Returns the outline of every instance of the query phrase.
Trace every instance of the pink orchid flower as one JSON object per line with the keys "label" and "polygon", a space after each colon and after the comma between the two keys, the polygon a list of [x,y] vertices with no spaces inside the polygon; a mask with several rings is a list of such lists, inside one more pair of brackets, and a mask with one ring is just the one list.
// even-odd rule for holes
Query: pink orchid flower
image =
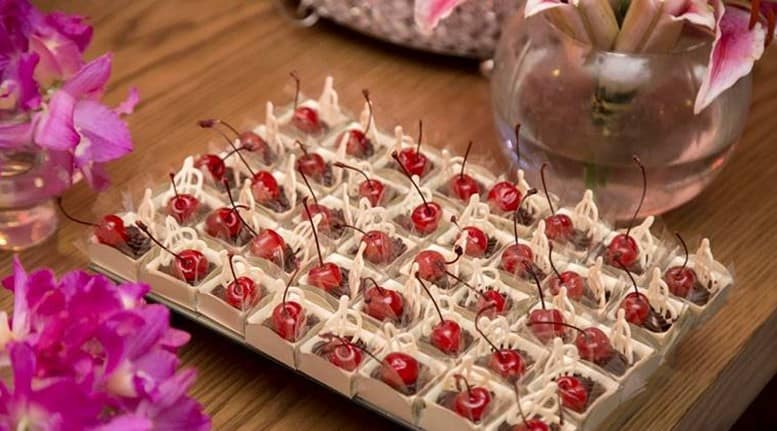
{"label": "pink orchid flower", "polygon": [[439,24],[439,22],[449,16],[455,8],[468,0],[416,0],[415,5],[415,19],[419,28],[423,33],[428,34]]}

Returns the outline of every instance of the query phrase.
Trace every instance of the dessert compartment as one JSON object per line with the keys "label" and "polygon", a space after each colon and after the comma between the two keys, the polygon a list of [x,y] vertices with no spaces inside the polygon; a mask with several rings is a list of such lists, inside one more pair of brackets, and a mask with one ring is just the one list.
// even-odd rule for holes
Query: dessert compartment
{"label": "dessert compartment", "polygon": [[298,278],[300,286],[323,297],[332,304],[337,304],[342,296],[346,296],[351,304],[356,301],[360,295],[361,288],[361,284],[365,277],[370,277],[379,282],[383,279],[384,275],[383,273],[375,271],[364,265],[363,261],[355,261],[348,258],[337,253],[332,253],[323,258],[325,263],[333,263],[341,268],[342,282],[338,288],[331,292],[327,292],[312,285],[309,280],[309,272],[312,267],[318,265],[318,260],[314,261]]}
{"label": "dessert compartment", "polygon": [[[516,316],[525,312],[535,301],[536,294],[530,295],[508,285],[502,281],[500,271],[492,267],[477,266],[477,262],[472,267],[472,273],[466,281],[473,287],[477,288],[479,292],[485,292],[489,290],[493,290],[500,293],[506,300],[503,312],[499,314],[507,317],[511,320]],[[451,295],[463,316],[471,318],[475,317],[482,307],[487,306],[489,299],[465,286],[459,289]]]}
{"label": "dessert compartment", "polygon": [[[606,319],[606,313],[612,301],[621,297],[623,291],[629,287],[624,279],[614,277],[603,271],[603,261],[600,256],[591,266],[585,266],[575,263],[569,263],[565,266],[561,267],[557,264],[558,271],[573,271],[580,275],[585,280],[586,288],[583,297],[575,303],[579,305],[577,309],[595,320]],[[603,292],[603,295],[595,292]]]}
{"label": "dessert compartment", "polygon": [[[352,121],[346,124],[336,133],[331,133],[321,141],[321,146],[331,151],[336,154],[338,160],[349,161],[362,161],[374,163],[381,159],[386,157],[394,137],[379,130],[374,118],[366,120],[370,115],[367,106],[361,113],[362,121],[358,122]],[[363,133],[369,120],[370,127],[365,136],[370,140],[365,153],[359,156],[348,154],[346,146],[349,138],[348,133],[352,131],[358,131]]]}
{"label": "dessert compartment", "polygon": [[[630,236],[635,240],[638,246],[638,255],[635,263],[627,267],[639,282],[643,281],[650,268],[663,261],[666,257],[668,251],[657,237],[651,233],[651,228],[654,222],[655,218],[651,216],[644,219],[642,223],[633,227],[630,232]],[[603,241],[594,247],[588,257],[592,260],[599,256],[603,257],[604,261],[604,268],[609,274],[617,277],[624,272],[621,267],[608,259],[608,247],[614,237],[621,234],[625,234],[626,229],[622,229],[615,231],[611,231],[604,237]]]}
{"label": "dessert compartment", "polygon": [[[387,208],[391,208],[399,202],[410,193],[414,191],[409,188],[407,182],[407,178],[395,171],[387,169],[373,169],[371,165],[366,162],[348,163],[348,165],[359,168],[367,174],[371,180],[378,180],[384,185],[384,197],[379,203],[381,207]],[[361,200],[365,198],[359,194],[359,186],[367,180],[359,173],[346,168],[344,183],[348,186],[348,194],[351,204],[356,207],[361,207]]]}
{"label": "dessert compartment", "polygon": [[[388,150],[386,156],[380,159],[376,163],[377,167],[393,170],[400,175],[404,175],[401,168],[391,155],[395,151],[398,153],[407,148],[415,150],[417,147],[416,141],[411,136],[405,135],[402,126],[396,126],[394,129],[394,136],[393,141]],[[422,142],[420,153],[426,157],[427,161],[427,165],[425,173],[419,180],[419,185],[424,185],[433,183],[439,174],[444,163],[443,159],[442,152],[433,146]]]}
{"label": "dessert compartment", "polygon": [[152,248],[153,243],[133,224],[140,218],[134,213],[124,213],[118,215],[124,223],[128,238],[126,243],[116,247],[101,243],[93,233],[87,238],[86,251],[90,261],[114,275],[129,281],[137,281],[140,275],[141,267],[153,255]]}
{"label": "dessert compartment", "polygon": [[367,311],[367,305],[364,292],[365,288],[371,288],[372,284],[368,281],[363,284],[358,300],[353,303],[352,308],[361,312],[364,316],[368,324],[376,328],[383,327],[388,321],[401,330],[411,330],[419,323],[424,309],[427,305],[425,294],[412,287],[408,287],[408,279],[404,284],[390,278],[379,282],[382,288],[388,290],[397,292],[401,296],[403,305],[403,313],[396,319],[379,320]]}
{"label": "dessert compartment", "polygon": [[[394,242],[395,257],[388,265],[378,265],[365,258],[365,265],[372,270],[388,275],[393,274],[396,267],[414,255],[417,250],[417,243],[413,240],[395,231],[393,233],[387,232]],[[355,232],[347,239],[342,241],[337,250],[340,255],[352,259],[357,255],[363,234]],[[372,230],[382,230],[383,226],[378,225],[368,226],[364,230],[368,232]],[[402,242],[401,248],[396,241]]]}
{"label": "dessert compartment", "polygon": [[[322,240],[322,246],[327,240],[335,242],[341,241],[351,234],[348,228],[341,226],[344,223],[353,224],[348,221],[353,217],[353,208],[344,203],[340,195],[327,194],[327,195],[318,197],[318,204],[328,208],[332,214],[329,223],[331,229],[321,229],[317,224],[317,231],[319,235],[319,240]],[[284,221],[283,226],[288,229],[293,229],[297,226],[303,223],[310,224],[306,217],[305,209],[303,205],[297,205],[296,213],[291,218]],[[308,199],[308,206],[316,202],[312,199]],[[309,192],[305,191],[300,196],[309,196]],[[318,214],[313,214],[314,217]]]}
{"label": "dessert compartment", "polygon": [[[434,191],[435,195],[440,197],[452,205],[463,207],[469,204],[469,199],[463,201],[457,196],[452,188],[453,179],[462,173],[461,169],[464,158],[463,156],[453,156],[447,148],[441,151],[442,166],[440,166],[440,171],[435,180],[429,183],[429,187]],[[481,201],[486,201],[488,191],[488,186],[495,181],[495,176],[486,168],[476,164],[472,161],[468,160],[463,173],[469,176],[474,180],[478,187],[478,191],[477,195]]]}
{"label": "dessert compartment", "polygon": [[[444,259],[449,262],[455,259],[456,255],[452,249],[446,249],[436,244],[432,244],[423,249],[416,249],[414,256],[408,255],[406,261],[399,266],[398,273],[412,277],[414,277],[419,265],[415,261],[416,257],[422,252],[427,251],[434,251],[441,254]],[[445,275],[434,281],[424,280],[428,286],[433,285],[441,289],[444,293],[451,294],[458,289],[466,288],[448,274],[443,274]],[[446,266],[446,270],[462,279],[467,280],[473,271],[473,266],[478,264],[461,259],[460,259],[454,263]]]}
{"label": "dessert compartment", "polygon": [[[519,407],[517,398],[513,405],[508,408],[503,415],[491,423],[486,429],[490,431],[513,431],[522,425],[526,428],[524,418],[528,421],[539,420],[547,426],[550,431],[573,431],[578,429],[561,410],[557,393],[557,387],[556,383],[550,383],[539,391],[526,393],[521,396]],[[530,431],[528,429],[522,431]]]}
{"label": "dessert compartment", "polygon": [[478,335],[474,327],[474,322],[463,317],[455,311],[455,305],[451,297],[440,293],[434,286],[429,288],[438,305],[444,320],[450,320],[456,322],[460,328],[460,337],[458,341],[458,351],[448,353],[442,350],[432,342],[435,327],[441,323],[437,310],[428,298],[421,320],[413,331],[417,338],[419,349],[438,359],[451,365],[458,362],[476,343]]}

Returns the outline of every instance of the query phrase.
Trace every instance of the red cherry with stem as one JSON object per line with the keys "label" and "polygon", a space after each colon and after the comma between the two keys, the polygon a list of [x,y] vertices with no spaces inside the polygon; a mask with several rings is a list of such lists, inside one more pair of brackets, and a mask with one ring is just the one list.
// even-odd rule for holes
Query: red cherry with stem
{"label": "red cherry with stem", "polygon": [[635,325],[640,326],[644,324],[650,313],[651,307],[648,297],[639,292],[636,282],[631,273],[625,265],[618,260],[615,262],[625,271],[632,283],[634,290],[635,291],[628,294],[621,303],[620,308],[624,309],[626,320]]}
{"label": "red cherry with stem", "polygon": [[550,291],[554,296],[559,294],[562,286],[566,287],[568,297],[578,302],[583,297],[585,289],[585,283],[582,277],[574,271],[566,271],[560,274],[553,261],[553,245],[549,243],[549,256],[548,256],[551,267],[555,275],[550,278],[549,285]]}
{"label": "red cherry with stem", "polygon": [[316,180],[318,182],[322,182],[326,169],[326,162],[320,154],[313,152],[308,152],[304,144],[301,141],[297,140],[295,142],[301,149],[303,153],[302,156],[297,159],[295,166],[296,170],[301,173]]}
{"label": "red cherry with stem", "polygon": [[226,288],[225,298],[227,303],[236,308],[241,310],[249,308],[258,301],[260,297],[260,293],[254,280],[249,277],[245,276],[238,277],[234,268],[233,259],[234,255],[230,253],[228,257],[230,269],[232,273],[233,280]]}
{"label": "red cherry with stem", "polygon": [[316,227],[313,222],[311,213],[307,201],[307,197],[303,199],[303,205],[312,229],[319,261],[319,265],[315,266],[308,271],[308,282],[313,286],[321,289],[329,293],[333,293],[340,287],[343,280],[343,275],[340,267],[332,263],[324,262],[319,241]]}
{"label": "red cherry with stem", "polygon": [[223,184],[228,195],[231,207],[227,208],[221,208],[208,215],[205,222],[205,231],[213,237],[233,241],[237,238],[244,227],[255,237],[256,233],[242,217],[238,209],[245,207],[236,205],[233,199],[228,181],[224,180]]}
{"label": "red cherry with stem", "polygon": [[642,178],[642,194],[638,205],[635,211],[625,234],[616,235],[607,247],[605,258],[609,265],[614,266],[619,262],[631,269],[635,263],[636,265],[639,254],[639,248],[637,242],[629,234],[635,223],[645,199],[647,190],[647,181],[646,170],[638,156],[634,155],[632,159],[638,166],[640,170]]}
{"label": "red cherry with stem", "polygon": [[579,333],[575,340],[575,344],[582,359],[601,365],[605,364],[614,356],[614,350],[607,335],[601,329],[594,327],[589,327]]}
{"label": "red cherry with stem", "polygon": [[[511,274],[520,277],[526,277],[533,264],[533,252],[529,246],[519,243],[518,236],[518,215],[520,211],[520,207],[513,212],[514,243],[505,249],[501,257],[500,268]],[[537,193],[535,188],[528,190],[521,204],[527,200],[527,198]]]}
{"label": "red cherry with stem", "polygon": [[374,207],[380,206],[383,202],[385,195],[385,186],[381,181],[372,179],[362,170],[353,166],[347,165],[341,162],[334,162],[333,166],[344,169],[348,169],[357,172],[363,176],[366,179],[358,185],[359,196],[367,198],[373,208]]}
{"label": "red cherry with stem", "polygon": [[416,383],[418,379],[420,366],[417,360],[408,354],[400,352],[392,352],[385,356],[381,364],[380,377],[383,382],[396,389],[402,390]]}
{"label": "red cherry with stem", "polygon": [[292,342],[297,341],[301,335],[306,323],[306,317],[302,305],[295,301],[288,301],[287,298],[288,291],[299,271],[298,268],[291,276],[285,288],[281,303],[274,307],[271,318],[274,330],[285,340]]}
{"label": "red cherry with stem", "polygon": [[369,110],[369,115],[367,125],[363,131],[357,129],[349,130],[340,134],[335,142],[341,143],[345,138],[346,154],[353,157],[363,158],[367,157],[371,147],[371,142],[368,136],[369,131],[371,127],[373,118],[373,106],[367,89],[363,89],[362,93],[367,103]]}
{"label": "red cherry with stem", "polygon": [[488,249],[488,245],[489,237],[480,229],[473,226],[469,226],[462,229],[459,225],[455,216],[451,216],[451,222],[459,228],[460,232],[459,237],[462,235],[466,235],[465,253],[467,256],[479,258],[484,256]]}
{"label": "red cherry with stem", "polygon": [[568,408],[579,413],[582,413],[586,407],[588,399],[588,392],[579,379],[573,376],[563,376],[556,379],[563,405]]}
{"label": "red cherry with stem", "polygon": [[267,161],[271,159],[272,151],[266,141],[259,135],[252,131],[244,131],[238,135],[242,148],[253,153],[258,153],[263,161]]}
{"label": "red cherry with stem", "polygon": [[257,257],[265,259],[280,265],[278,266],[282,266],[283,260],[283,255],[287,248],[286,243],[282,236],[275,231],[270,229],[265,229],[261,231],[251,240],[250,247],[251,254]]}
{"label": "red cherry with stem", "polygon": [[242,154],[242,150],[250,149],[245,143],[240,147],[236,147],[232,139],[229,138],[224,131],[215,127],[217,125],[223,125],[233,132],[236,137],[242,141],[241,134],[233,127],[230,124],[220,120],[214,119],[209,119],[205,120],[199,120],[198,125],[202,128],[206,128],[212,130],[220,135],[227,143],[231,147],[232,151],[225,156],[225,158],[230,156],[233,154],[237,154],[241,161],[247,169],[252,178],[255,174],[249,163]]}
{"label": "red cherry with stem", "polygon": [[300,80],[295,72],[291,72],[290,75],[295,81],[295,89],[294,108],[292,120],[292,123],[296,128],[305,133],[312,134],[317,134],[322,132],[324,128],[323,122],[320,120],[318,112],[314,109],[309,107],[299,106],[298,105],[300,90]]}
{"label": "red cherry with stem", "polygon": [[175,174],[171,173],[169,175],[172,187],[174,192],[174,196],[168,200],[166,209],[168,215],[172,216],[181,224],[187,223],[197,212],[200,206],[199,200],[194,196],[190,194],[179,194],[175,182]]}
{"label": "red cherry with stem", "polygon": [[[476,386],[472,387],[463,375],[456,374],[454,376],[458,393],[454,399],[454,411],[461,416],[477,423],[482,420],[491,401],[491,394],[489,390],[483,387]],[[460,385],[460,381],[464,381],[466,387],[463,391]]]}
{"label": "red cherry with stem", "polygon": [[338,368],[351,372],[355,370],[362,362],[362,349],[358,346],[354,344],[349,340],[343,337],[332,335],[333,340],[331,341],[334,343],[325,354],[329,361]]}
{"label": "red cherry with stem", "polygon": [[549,208],[552,215],[545,219],[545,235],[551,240],[564,242],[570,239],[573,233],[574,228],[571,218],[563,214],[555,214],[549,192],[548,191],[545,178],[545,170],[548,166],[548,162],[544,162],[541,167],[540,174],[544,192],[545,193]]}
{"label": "red cherry with stem", "polygon": [[270,172],[262,170],[253,174],[251,188],[253,196],[258,203],[262,204],[266,204],[277,201],[280,196],[280,188],[276,179]]}
{"label": "red cherry with stem", "polygon": [[544,296],[540,281],[536,274],[532,271],[530,271],[538,290],[542,308],[531,311],[528,324],[532,332],[542,343],[546,344],[554,338],[563,336],[565,332],[564,329],[564,319],[562,313],[557,309],[547,309],[545,303]]}
{"label": "red cherry with stem", "polygon": [[342,227],[353,229],[362,235],[360,242],[366,245],[363,254],[366,260],[376,265],[382,265],[390,263],[395,254],[393,242],[390,236],[385,232],[374,230],[367,232],[355,226],[343,224]]}
{"label": "red cherry with stem", "polygon": [[311,220],[316,215],[321,214],[321,219],[317,227],[324,233],[329,233],[334,226],[332,224],[332,211],[325,206],[319,204],[315,194],[305,174],[301,172],[299,172],[305,184],[314,203],[306,208],[302,215],[303,220]]}
{"label": "red cherry with stem", "polygon": [[411,173],[409,175],[416,175],[420,178],[424,177],[428,171],[429,163],[427,157],[420,152],[420,150],[423,134],[423,123],[419,119],[419,134],[416,148],[407,148],[401,149],[395,159],[402,171]]}
{"label": "red cherry with stem", "polygon": [[506,181],[502,181],[495,184],[488,193],[488,202],[492,210],[495,210],[503,213],[516,211],[521,203],[522,199],[521,193],[513,183]]}
{"label": "red cherry with stem", "polygon": [[459,175],[454,176],[450,181],[449,187],[453,195],[463,202],[469,202],[470,196],[477,195],[480,193],[480,187],[473,177],[464,173],[466,164],[473,142],[470,141],[466,150]]}
{"label": "red cherry with stem", "polygon": [[175,262],[173,270],[176,277],[190,284],[195,284],[203,279],[207,276],[209,268],[209,261],[200,251],[193,249],[185,249],[177,253],[168,248],[152,235],[146,225],[140,221],[136,221],[135,225],[150,239],[161,248],[175,257]]}
{"label": "red cherry with stem", "polygon": [[442,207],[434,202],[427,202],[426,198],[418,185],[413,179],[410,171],[406,170],[399,160],[397,153],[393,151],[392,156],[401,166],[404,173],[416,190],[422,200],[422,204],[416,207],[411,214],[411,220],[414,226],[414,230],[422,235],[427,235],[435,231],[438,227],[442,214]]}
{"label": "red cherry with stem", "polygon": [[477,307],[480,313],[485,308],[489,309],[487,316],[490,318],[494,318],[496,314],[502,314],[506,307],[506,297],[501,293],[495,290],[491,289],[483,291],[479,290],[455,274],[446,270],[446,274],[465,286],[479,295]]}
{"label": "red cherry with stem", "polygon": [[447,272],[446,266],[453,264],[460,258],[463,252],[461,248],[457,246],[453,249],[457,257],[450,261],[446,261],[442,254],[433,250],[426,250],[422,251],[415,257],[414,262],[419,265],[417,272],[423,279],[431,282],[435,282],[441,279]]}
{"label": "red cherry with stem", "polygon": [[496,346],[486,335],[479,326],[480,317],[490,310],[498,308],[496,303],[490,303],[487,307],[480,309],[475,318],[475,329],[493,350],[488,362],[488,367],[503,378],[509,380],[518,379],[524,375],[526,371],[525,363],[520,353],[513,349],[503,349]]}
{"label": "red cherry with stem", "polygon": [[440,322],[433,327],[430,336],[430,343],[444,354],[453,355],[458,354],[461,348],[462,336],[462,331],[461,327],[457,322],[450,320],[444,318],[437,302],[420,276],[417,271],[415,277],[429,297],[438,315]]}
{"label": "red cherry with stem", "polygon": [[682,266],[675,266],[668,269],[664,276],[664,281],[666,282],[671,293],[682,298],[686,298],[697,282],[697,276],[694,270],[688,267],[689,254],[687,245],[679,233],[675,233],[684,251],[684,260]]}
{"label": "red cherry with stem", "polygon": [[226,172],[226,166],[222,158],[214,154],[205,154],[198,157],[194,164],[197,169],[203,170],[209,174],[214,182],[219,183],[222,181]]}
{"label": "red cherry with stem", "polygon": [[370,281],[373,285],[364,291],[364,300],[366,312],[369,315],[380,321],[398,321],[403,314],[404,306],[404,302],[402,297],[397,291],[382,288],[372,277],[365,277],[364,281]]}
{"label": "red cherry with stem", "polygon": [[64,208],[62,198],[58,197],[57,203],[60,210],[66,218],[76,223],[92,227],[95,236],[100,243],[111,246],[116,247],[126,243],[128,238],[127,232],[124,223],[122,219],[116,215],[107,215],[102,218],[99,223],[92,223],[77,219],[68,213]]}

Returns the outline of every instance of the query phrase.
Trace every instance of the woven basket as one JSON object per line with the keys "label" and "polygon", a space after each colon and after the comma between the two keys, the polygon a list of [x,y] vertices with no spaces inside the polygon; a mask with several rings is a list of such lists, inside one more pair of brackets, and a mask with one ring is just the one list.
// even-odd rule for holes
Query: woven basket
{"label": "woven basket", "polygon": [[453,12],[451,16],[442,22],[432,35],[420,34],[414,22],[413,9],[414,0],[302,0],[302,5],[311,8],[318,15],[365,34],[400,45],[443,54],[482,59],[486,59],[492,56],[500,34],[500,25],[505,18],[518,9],[519,0],[475,0],[467,2]]}

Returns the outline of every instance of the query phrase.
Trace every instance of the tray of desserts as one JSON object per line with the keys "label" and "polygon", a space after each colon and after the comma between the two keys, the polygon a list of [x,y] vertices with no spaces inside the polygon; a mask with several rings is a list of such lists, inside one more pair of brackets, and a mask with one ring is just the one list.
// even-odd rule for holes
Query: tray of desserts
{"label": "tray of desserts", "polygon": [[[708,239],[702,239],[692,253],[681,236],[674,238],[655,233],[653,216],[619,230],[600,218],[593,194],[588,190],[577,204],[566,206],[545,186],[546,166],[542,166],[542,191],[530,187],[520,170],[512,180],[469,161],[469,148],[462,156],[424,144],[421,123],[417,137],[409,137],[400,126],[386,132],[375,119],[368,91],[359,119],[352,118],[339,104],[332,78],[327,78],[320,98],[305,98],[298,89],[293,103],[281,110],[268,102],[265,121],[252,130],[238,130],[222,120],[204,120],[198,124],[223,142],[222,151],[186,156],[178,170],[145,191],[137,206],[108,214],[92,225],[85,247],[94,268],[116,278],[150,284],[154,298],[349,398],[412,428],[434,430],[594,429],[623,403],[639,394],[691,326],[717,312],[734,283],[732,273],[713,257]],[[649,176],[635,155],[635,175],[641,175],[647,189]]]}

